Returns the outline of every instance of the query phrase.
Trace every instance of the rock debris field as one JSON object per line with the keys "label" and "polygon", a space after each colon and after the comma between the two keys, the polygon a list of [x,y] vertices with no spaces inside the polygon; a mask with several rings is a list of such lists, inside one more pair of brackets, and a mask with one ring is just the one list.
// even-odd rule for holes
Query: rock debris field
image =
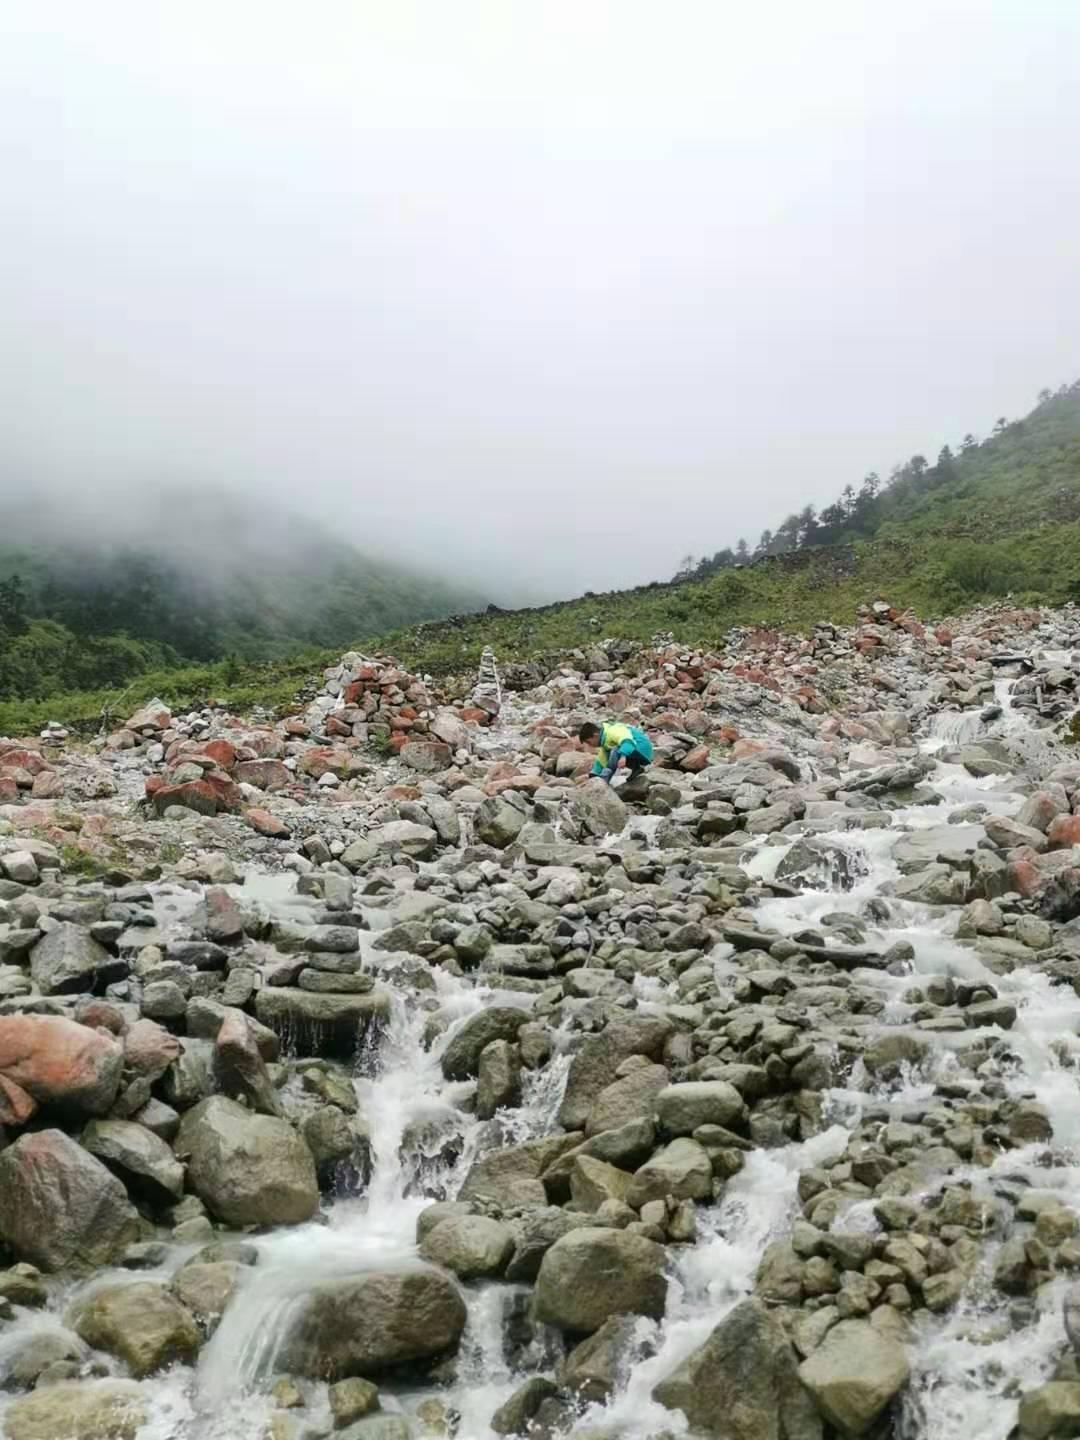
{"label": "rock debris field", "polygon": [[[849,629],[820,624],[809,637],[734,631],[716,654],[606,640],[552,663],[498,668],[489,653],[467,679],[437,685],[381,657],[346,654],[290,719],[147,706],[112,733],[84,743],[56,724],[38,737],[0,740],[0,1430],[6,1440],[490,1440],[494,1435],[609,1440],[714,1437],[718,1440],[1031,1440],[1080,1434],[1080,758],[1069,723],[1080,702],[1080,611],[986,609],[933,628],[879,600]],[[583,718],[625,719],[649,730],[657,761],[644,776],[608,789],[573,738]]]}

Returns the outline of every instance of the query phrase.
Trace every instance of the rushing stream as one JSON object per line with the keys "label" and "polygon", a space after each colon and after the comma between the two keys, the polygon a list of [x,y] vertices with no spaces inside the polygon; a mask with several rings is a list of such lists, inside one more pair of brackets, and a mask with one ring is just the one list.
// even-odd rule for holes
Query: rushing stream
{"label": "rushing stream", "polygon": [[[452,1198],[474,1158],[490,1146],[553,1132],[569,1057],[565,1052],[528,1077],[521,1109],[484,1123],[457,1105],[470,1086],[445,1081],[439,1061],[454,1026],[431,1043],[428,1011],[394,977],[402,957],[375,952],[365,931],[366,964],[392,992],[392,1017],[355,1077],[357,1101],[370,1126],[371,1176],[361,1193],[339,1198],[324,1221],[257,1238],[259,1255],[194,1372],[181,1367],[148,1384],[156,1408],[140,1440],[262,1440],[270,1411],[266,1390],[298,1303],[312,1283],[343,1274],[417,1265],[416,1218],[430,1201]],[[1005,1082],[1012,1094],[1035,1097],[1051,1115],[1055,1151],[1080,1154],[1080,1109],[1074,1065],[1080,1060],[1080,996],[1020,967],[1003,975],[989,972],[976,951],[954,936],[958,911],[890,899],[888,919],[866,919],[866,905],[900,877],[892,852],[902,836],[943,826],[952,812],[979,805],[987,815],[1013,816],[1023,801],[1007,775],[977,780],[950,758],[956,747],[995,733],[1017,736],[1027,723],[1010,710],[1010,679],[997,680],[998,718],[983,722],[976,710],[938,712],[920,744],[936,766],[924,781],[942,802],[894,808],[882,828],[818,832],[818,838],[854,854],[854,884],[763,900],[755,912],[759,924],[790,936],[817,926],[830,911],[862,915],[868,943],[883,951],[902,940],[915,950],[910,974],[865,969],[857,978],[881,996],[879,1023],[902,1027],[913,1007],[904,997],[922,975],[984,980],[1018,1008],[1016,1027],[979,1033],[1006,1037],[1015,1059]],[[652,1401],[651,1389],[700,1344],[729,1310],[753,1288],[755,1273],[768,1242],[787,1233],[798,1212],[799,1171],[842,1156],[854,1119],[873,1110],[884,1125],[932,1097],[936,1082],[952,1074],[956,1033],[935,1034],[935,1056],[901,1084],[875,1085],[857,1062],[844,1086],[827,1094],[827,1128],[810,1140],[753,1152],[716,1206],[699,1208],[697,1241],[672,1251],[668,1310],[663,1322],[640,1320],[621,1384],[607,1404],[591,1406],[579,1423],[630,1440],[680,1433],[681,1418]],[[912,1346],[913,1376],[902,1403],[900,1440],[1005,1440],[1015,1425],[1017,1395],[1046,1376],[1064,1337],[1060,1282],[1043,1287],[1037,1320],[1016,1331],[1007,1321],[1012,1301],[989,1284],[996,1246],[989,1244],[963,1299],[949,1314],[920,1320]],[[506,1315],[524,1288],[486,1281],[465,1286],[469,1314],[455,1388],[437,1393],[460,1417],[458,1440],[489,1440],[491,1415],[525,1377],[506,1360]],[[1018,1181],[1057,1192],[1080,1209],[1080,1165],[1037,1164],[1041,1145],[1006,1152],[988,1169],[972,1165],[968,1179],[981,1191]],[[483,1005],[529,1005],[528,991],[494,991],[435,968],[431,972],[440,1009],[459,1024]],[[773,834],[756,844],[745,865],[758,880],[771,880],[793,837]],[[69,1294],[0,1341],[0,1373],[13,1336],[25,1340],[28,1325],[48,1333]],[[292,876],[271,878],[259,896],[269,906],[288,906]],[[733,975],[730,946],[720,944],[712,956],[720,986]],[[847,1213],[837,1227],[876,1229],[871,1206]],[[383,1388],[383,1410],[415,1406],[419,1392],[394,1392]],[[168,1275],[198,1247],[178,1248],[154,1278]],[[654,980],[638,986],[642,1001],[657,997]],[[637,820],[634,833],[649,836],[657,822]],[[95,1287],[118,1273],[95,1276]]]}

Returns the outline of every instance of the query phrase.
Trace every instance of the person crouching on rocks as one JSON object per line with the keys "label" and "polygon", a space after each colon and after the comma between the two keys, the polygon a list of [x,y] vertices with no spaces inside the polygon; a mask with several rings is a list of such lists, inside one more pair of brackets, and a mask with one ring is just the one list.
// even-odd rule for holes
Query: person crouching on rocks
{"label": "person crouching on rocks", "polygon": [[653,746],[646,734],[638,728],[620,723],[595,723],[587,720],[580,728],[577,738],[587,746],[597,745],[597,756],[590,774],[610,784],[618,768],[624,764],[631,773],[631,778],[635,778],[652,762]]}

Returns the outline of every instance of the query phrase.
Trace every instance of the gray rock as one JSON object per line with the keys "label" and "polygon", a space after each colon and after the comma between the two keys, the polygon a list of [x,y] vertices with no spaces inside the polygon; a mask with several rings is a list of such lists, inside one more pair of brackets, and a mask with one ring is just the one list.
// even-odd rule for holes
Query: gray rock
{"label": "gray rock", "polygon": [[475,819],[475,832],[479,840],[498,849],[505,849],[515,841],[525,823],[527,815],[521,802],[516,803],[504,794],[485,798],[478,808]]}
{"label": "gray rock", "polygon": [[1080,1382],[1063,1380],[1049,1382],[1021,1397],[1018,1415],[1020,1440],[1048,1440],[1052,1437],[1074,1436],[1080,1434]]}
{"label": "gray rock", "polygon": [[621,834],[629,820],[631,812],[619,796],[610,786],[600,779],[590,779],[571,794],[570,804],[573,815],[589,835],[600,837],[611,834]]}
{"label": "gray rock", "polygon": [[450,1270],[462,1279],[501,1275],[506,1268],[515,1248],[514,1234],[506,1224],[481,1216],[471,1215],[444,1218],[428,1230],[420,1242],[420,1253],[424,1259]]}
{"label": "gray rock", "polygon": [[822,1440],[823,1429],[820,1417],[800,1382],[793,1351],[777,1318],[758,1300],[745,1300],[729,1313],[705,1341],[671,1375],[654,1387],[653,1398],[671,1410],[683,1411],[693,1431],[720,1440]]}
{"label": "gray rock", "polygon": [[454,1283],[440,1271],[425,1268],[394,1272],[372,1272],[314,1285],[303,1301],[280,1361],[283,1369],[314,1378],[337,1380],[351,1376],[373,1378],[404,1364],[421,1369],[456,1348],[465,1324],[466,1306]]}
{"label": "gray rock", "polygon": [[617,1230],[583,1228],[569,1232],[545,1253],[536,1282],[535,1307],[537,1319],[572,1333],[588,1333],[596,1330],[613,1315],[630,1313],[659,1319],[665,1310],[667,1285],[664,1273],[665,1252],[661,1246],[639,1235]]}
{"label": "gray rock", "polygon": [[30,954],[31,978],[44,995],[92,991],[97,985],[121,979],[128,973],[127,964],[113,956],[89,934],[83,926],[67,922],[59,922],[39,939]]}
{"label": "gray rock", "polygon": [[532,1428],[531,1423],[544,1401],[552,1398],[558,1394],[558,1387],[551,1381],[541,1376],[533,1376],[523,1382],[509,1399],[495,1411],[491,1421],[491,1427],[498,1435],[528,1435]]}
{"label": "gray rock", "polygon": [[602,1089],[589,1109],[585,1133],[590,1136],[617,1129],[627,1124],[643,1121],[651,1122],[656,1112],[656,1098],[670,1083],[670,1072],[662,1065],[643,1063]]}
{"label": "gray rock", "polygon": [[568,1130],[582,1129],[588,1120],[591,1108],[603,1089],[616,1079],[618,1067],[632,1055],[643,1055],[654,1059],[662,1054],[664,1045],[672,1030],[671,1023],[665,1019],[650,1017],[629,1017],[624,1020],[612,1021],[599,1033],[586,1037],[572,1059],[559,1121]]}
{"label": "gray rock", "polygon": [[257,992],[255,1006],[258,1018],[278,1034],[300,1039],[318,1048],[303,1053],[320,1053],[343,1059],[352,1059],[370,1028],[390,1014],[390,996],[380,986],[365,994],[323,994],[285,987],[266,986]]}
{"label": "gray rock", "polygon": [[515,1247],[513,1256],[507,1268],[505,1279],[515,1283],[535,1281],[544,1255],[556,1241],[573,1230],[581,1228],[582,1220],[581,1216],[555,1206],[544,1206],[530,1211],[514,1224]]}
{"label": "gray rock", "polygon": [[481,1054],[490,1043],[496,1040],[514,1040],[519,1030],[529,1019],[529,1011],[510,1006],[483,1009],[474,1013],[453,1033],[442,1056],[441,1065],[444,1076],[450,1080],[463,1080],[477,1076]]}
{"label": "gray rock", "polygon": [[216,1096],[199,1103],[183,1117],[176,1143],[176,1155],[187,1159],[189,1185],[218,1219],[235,1226],[293,1224],[309,1219],[317,1208],[319,1195],[313,1156],[307,1145],[285,1120],[251,1113],[227,1098]]}
{"label": "gray rock", "polygon": [[670,1085],[658,1094],[656,1100],[656,1112],[661,1128],[670,1134],[678,1136],[690,1135],[701,1124],[716,1124],[727,1128],[744,1125],[747,1115],[746,1106],[742,1096],[734,1086],[724,1081],[698,1081]]}
{"label": "gray rock", "polygon": [[866,1434],[907,1382],[910,1368],[903,1344],[882,1333],[869,1320],[853,1319],[841,1321],[830,1330],[820,1345],[800,1366],[799,1376],[815,1400],[823,1416],[845,1435],[856,1437]]}
{"label": "gray rock", "polygon": [[146,1281],[99,1288],[73,1306],[67,1318],[73,1330],[91,1347],[113,1355],[122,1360],[135,1377],[140,1378],[156,1372],[175,1362],[190,1362],[197,1355],[201,1340],[200,1332],[192,1316],[164,1286]]}
{"label": "gray rock", "polygon": [[580,1342],[562,1361],[557,1372],[559,1382],[584,1403],[604,1403],[610,1398],[622,1376],[624,1363],[633,1343],[638,1322],[631,1316],[613,1315],[596,1332]]}
{"label": "gray rock", "polygon": [[498,1038],[487,1045],[480,1056],[476,1102],[476,1112],[479,1119],[491,1119],[499,1110],[519,1104],[521,1096],[521,1056],[518,1046]]}
{"label": "gray rock", "polygon": [[807,888],[848,890],[869,873],[869,861],[864,851],[853,846],[849,848],[832,841],[803,837],[795,842],[781,859],[776,871],[776,878],[783,882],[802,885]]}
{"label": "gray rock", "polygon": [[370,838],[380,851],[403,854],[416,860],[428,860],[434,854],[438,838],[435,829],[403,820],[389,822],[376,828]]}
{"label": "gray rock", "polygon": [[184,1188],[184,1167],[175,1157],[168,1144],[138,1123],[123,1120],[101,1119],[90,1122],[82,1133],[81,1144],[90,1153],[106,1164],[137,1195],[141,1195],[158,1204],[171,1204],[182,1196]]}
{"label": "gray rock", "polygon": [[97,1159],[59,1130],[47,1130],[24,1135],[0,1154],[0,1235],[19,1259],[28,1261],[49,1272],[67,1268],[90,1270],[114,1260],[138,1237],[139,1220],[120,1181]]}
{"label": "gray rock", "polygon": [[580,1136],[553,1136],[492,1151],[475,1161],[468,1173],[458,1196],[459,1200],[493,1203],[505,1210],[519,1206],[528,1208],[547,1205],[547,1194],[540,1176],[562,1152],[578,1143]]}
{"label": "gray rock", "polygon": [[29,1395],[14,1400],[4,1413],[4,1440],[104,1440],[135,1440],[147,1417],[146,1407],[141,1388],[132,1381],[111,1380],[65,1381],[40,1388]]}
{"label": "gray rock", "polygon": [[651,1200],[662,1200],[670,1196],[676,1199],[706,1199],[712,1196],[712,1165],[708,1152],[696,1140],[679,1138],[672,1141],[635,1172],[628,1196],[629,1203],[636,1209]]}

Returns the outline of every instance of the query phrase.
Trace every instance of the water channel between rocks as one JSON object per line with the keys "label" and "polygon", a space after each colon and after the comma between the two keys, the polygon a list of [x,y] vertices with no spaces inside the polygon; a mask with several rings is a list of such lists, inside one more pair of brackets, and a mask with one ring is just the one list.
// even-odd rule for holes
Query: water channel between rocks
{"label": "water channel between rocks", "polygon": [[[361,1057],[354,1087],[370,1126],[371,1171],[365,1188],[335,1200],[325,1220],[257,1237],[259,1256],[194,1369],[179,1367],[143,1384],[154,1406],[138,1440],[262,1440],[272,1411],[266,1393],[299,1303],[313,1285],[345,1274],[417,1266],[416,1218],[431,1201],[453,1199],[473,1160],[486,1149],[554,1133],[572,1046],[570,1031],[556,1032],[556,1055],[545,1067],[528,1073],[521,1107],[483,1122],[458,1107],[470,1085],[445,1079],[439,1061],[455,1026],[432,1041],[428,1013],[394,973],[413,959],[377,951],[375,930],[361,934],[366,966],[391,992],[391,1014],[376,1046]],[[653,1387],[673,1371],[752,1288],[768,1243],[787,1234],[799,1214],[799,1173],[840,1159],[859,1117],[877,1113],[883,1126],[927,1107],[939,1082],[958,1075],[953,1053],[971,1030],[932,1033],[933,1056],[901,1077],[879,1082],[857,1060],[844,1087],[827,1091],[822,1132],[803,1141],[752,1150],[716,1205],[698,1207],[696,1241],[670,1248],[668,1305],[663,1321],[640,1320],[612,1398],[583,1408],[574,1430],[637,1440],[685,1431],[681,1417],[652,1399]],[[1019,1329],[1010,1322],[1011,1299],[992,1286],[993,1268],[1004,1234],[990,1239],[958,1305],[941,1316],[920,1311],[909,1348],[913,1376],[899,1404],[898,1440],[1006,1440],[1016,1424],[1017,1396],[1046,1379],[1065,1338],[1062,1316],[1063,1279],[1039,1290],[1036,1315]],[[856,969],[854,978],[880,996],[879,1024],[903,1029],[916,1007],[906,996],[925,976],[984,981],[1018,1010],[1012,1030],[979,1032],[1007,1036],[1013,1060],[1004,1073],[1007,1091],[1043,1104],[1053,1126],[1054,1155],[1080,1155],[1080,1094],[1073,1065],[1080,1056],[1080,996],[1021,966],[1003,975],[987,969],[976,950],[953,936],[959,911],[890,898],[887,918],[869,920],[867,943],[882,952],[903,941],[915,951],[907,973]],[[853,883],[764,900],[754,909],[756,924],[788,936],[815,929],[830,912],[858,913],[900,874],[892,852],[901,839],[945,825],[948,814],[977,804],[989,815],[1013,817],[1023,800],[1006,775],[975,779],[959,764],[939,762],[925,780],[944,801],[893,809],[884,828],[817,832],[817,838],[853,856]],[[459,1413],[458,1440],[493,1440],[490,1417],[531,1371],[545,1366],[543,1333],[512,1363],[507,1357],[507,1319],[528,1288],[492,1280],[463,1285],[469,1313],[454,1382],[446,1389],[380,1387],[384,1412],[410,1413],[428,1393]],[[1045,1164],[1045,1142],[1005,1151],[988,1167],[972,1164],[965,1176],[978,1189],[1029,1184],[1080,1210],[1080,1163]],[[1010,679],[997,681],[1001,717],[984,724],[974,711],[937,713],[919,747],[930,758],[988,734],[1019,735],[1026,724],[1010,710]],[[527,1006],[533,997],[525,990],[500,991],[432,967],[431,974],[440,1009],[459,1023],[486,1005]],[[252,874],[243,888],[245,899],[288,914],[296,877]],[[744,867],[757,879],[771,880],[793,837],[773,834],[753,842]],[[72,1290],[0,1340],[0,1370],[12,1335],[57,1327]],[[676,988],[638,979],[639,1010],[681,999]],[[739,974],[731,946],[720,943],[710,957],[721,989]],[[871,1203],[845,1212],[836,1228],[878,1231]],[[166,1278],[199,1247],[176,1247],[164,1265],[137,1278]],[[183,898],[165,896],[157,907],[163,927],[182,914]],[[129,1270],[97,1274],[83,1290],[131,1276]],[[657,822],[635,820],[637,834],[649,838]]]}

